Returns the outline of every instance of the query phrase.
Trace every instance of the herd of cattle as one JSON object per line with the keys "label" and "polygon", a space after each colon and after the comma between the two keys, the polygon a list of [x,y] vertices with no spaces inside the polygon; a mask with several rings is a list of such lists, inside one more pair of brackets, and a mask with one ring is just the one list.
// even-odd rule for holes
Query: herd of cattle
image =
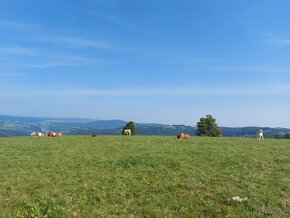
{"label": "herd of cattle", "polygon": [[[51,137],[60,137],[64,135],[62,133],[52,132],[47,132],[46,134],[39,132],[33,132],[32,131],[31,136],[38,137],[42,137],[46,135],[46,136]],[[177,139],[190,139],[190,136],[188,134],[182,133],[178,133],[177,135]],[[264,140],[263,131],[264,130],[259,129],[256,133],[256,138],[257,136],[258,140]],[[122,133],[122,134],[126,136],[132,136],[131,129],[124,129]],[[96,137],[97,134],[96,133],[92,133],[92,137]]]}

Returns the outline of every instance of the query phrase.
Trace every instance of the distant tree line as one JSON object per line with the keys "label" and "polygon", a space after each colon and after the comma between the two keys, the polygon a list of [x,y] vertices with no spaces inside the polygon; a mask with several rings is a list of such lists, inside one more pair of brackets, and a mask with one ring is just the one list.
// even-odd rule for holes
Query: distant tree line
{"label": "distant tree line", "polygon": [[274,138],[279,139],[290,139],[290,133],[285,133],[287,134],[278,134],[274,136]]}

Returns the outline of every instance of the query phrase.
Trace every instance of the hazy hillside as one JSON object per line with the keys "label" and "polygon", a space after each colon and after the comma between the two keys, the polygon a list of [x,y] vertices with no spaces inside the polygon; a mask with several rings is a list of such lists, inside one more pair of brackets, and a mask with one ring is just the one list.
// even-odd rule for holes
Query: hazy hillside
{"label": "hazy hillside", "polygon": [[[120,120],[105,120],[107,121],[99,120],[88,119],[76,118],[44,118],[24,117],[8,116],[4,115],[0,115],[0,136],[23,136],[28,135],[34,131],[42,131],[40,132],[54,131],[61,132],[65,134],[89,134],[93,131],[97,131],[101,133],[104,130],[117,128],[121,128],[128,122]],[[106,132],[103,134],[108,134],[111,132]]]}
{"label": "hazy hillside", "polygon": [[[49,131],[54,131],[61,132],[67,135],[88,135],[95,131],[99,135],[120,135],[127,121],[119,120],[99,120],[76,118],[46,118],[24,117],[10,116],[0,115],[0,137],[11,136],[21,136],[30,135],[31,132],[36,131],[46,132]],[[155,135],[174,136],[179,132],[183,132],[193,136],[196,135],[196,128],[192,126],[178,125],[170,125],[154,123],[147,124],[137,123],[136,128],[138,135]],[[244,127],[238,128],[226,127],[222,127],[223,136],[228,137],[255,137],[256,131],[261,128],[263,129],[266,137],[274,137],[277,135],[282,135],[290,132],[290,129],[282,128],[254,127]]]}
{"label": "hazy hillside", "polygon": [[260,127],[242,127],[238,128],[226,127],[222,127],[223,135],[223,136],[230,137],[253,137],[255,136],[258,129],[263,129],[265,138],[266,137],[273,137],[276,135],[285,134],[290,132],[290,129],[284,128],[278,128]]}

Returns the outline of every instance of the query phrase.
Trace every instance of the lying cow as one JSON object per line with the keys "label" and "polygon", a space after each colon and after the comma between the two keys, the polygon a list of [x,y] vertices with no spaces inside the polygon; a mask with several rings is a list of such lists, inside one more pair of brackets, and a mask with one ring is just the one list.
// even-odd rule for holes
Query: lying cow
{"label": "lying cow", "polygon": [[188,139],[191,137],[187,134],[183,133],[178,133],[177,135],[177,139]]}
{"label": "lying cow", "polygon": [[96,137],[96,133],[92,133],[92,137]]}
{"label": "lying cow", "polygon": [[264,140],[263,131],[264,130],[259,129],[256,133],[256,138],[257,136],[258,140],[262,140],[260,139]]}
{"label": "lying cow", "polygon": [[47,132],[47,136],[50,137],[59,137],[63,136],[63,134],[54,132]]}
{"label": "lying cow", "polygon": [[31,135],[32,136],[36,137],[40,137],[44,136],[44,134],[40,132],[32,132]]}
{"label": "lying cow", "polygon": [[131,129],[124,129],[123,131],[123,135],[127,136],[131,136]]}
{"label": "lying cow", "polygon": [[47,136],[50,137],[55,137],[56,135],[56,133],[54,132],[47,132]]}
{"label": "lying cow", "polygon": [[57,134],[53,137],[60,137],[64,135],[61,133],[55,133]]}

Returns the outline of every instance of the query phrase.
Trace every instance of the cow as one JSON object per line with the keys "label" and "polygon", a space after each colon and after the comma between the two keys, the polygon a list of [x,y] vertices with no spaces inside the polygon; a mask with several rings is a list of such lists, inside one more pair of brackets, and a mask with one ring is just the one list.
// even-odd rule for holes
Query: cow
{"label": "cow", "polygon": [[38,132],[33,132],[32,131],[31,136],[37,137],[38,136]]}
{"label": "cow", "polygon": [[40,137],[44,136],[44,134],[40,132],[32,132],[31,135],[32,136],[36,137]]}
{"label": "cow", "polygon": [[47,132],[47,136],[50,137],[55,137],[56,135],[56,133],[54,132]]}
{"label": "cow", "polygon": [[47,132],[47,136],[50,137],[59,137],[63,136],[63,134],[54,132]]}
{"label": "cow", "polygon": [[61,133],[56,133],[54,137],[62,137],[64,135]]}
{"label": "cow", "polygon": [[123,131],[123,135],[127,136],[131,136],[131,129],[124,129]]}
{"label": "cow", "polygon": [[258,138],[258,140],[262,140],[260,139],[264,140],[263,131],[264,130],[259,129],[256,133],[256,138]]}
{"label": "cow", "polygon": [[94,137],[96,137],[96,133],[94,131],[91,136]]}
{"label": "cow", "polygon": [[187,134],[183,133],[178,133],[177,135],[177,139],[188,139],[191,137]]}

